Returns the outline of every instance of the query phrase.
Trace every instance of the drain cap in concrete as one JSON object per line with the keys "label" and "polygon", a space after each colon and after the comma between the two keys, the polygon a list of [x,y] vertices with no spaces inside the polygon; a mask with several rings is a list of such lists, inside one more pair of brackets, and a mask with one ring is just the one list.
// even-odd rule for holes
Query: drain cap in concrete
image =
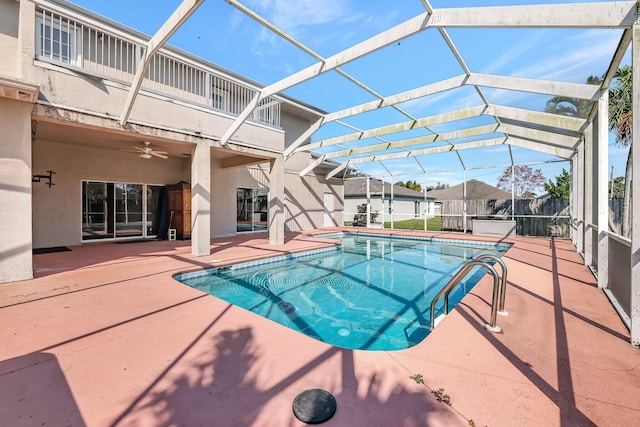
{"label": "drain cap in concrete", "polygon": [[301,421],[310,424],[320,424],[330,419],[335,413],[337,406],[336,401],[333,395],[326,391],[321,389],[309,389],[297,395],[293,402],[293,411],[295,416]]}

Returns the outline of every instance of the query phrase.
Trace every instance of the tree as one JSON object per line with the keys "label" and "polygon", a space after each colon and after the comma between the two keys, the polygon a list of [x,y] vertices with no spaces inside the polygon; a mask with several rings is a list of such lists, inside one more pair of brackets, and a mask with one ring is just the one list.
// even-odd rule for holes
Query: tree
{"label": "tree", "polygon": [[397,181],[396,185],[413,190],[420,192],[422,191],[422,189],[421,184],[420,184],[415,181],[407,180],[406,183],[402,181]]}
{"label": "tree", "polygon": [[632,163],[632,68],[630,65],[620,66],[616,72],[609,93],[609,129],[615,132],[616,136],[616,143],[629,148],[625,172],[623,209],[622,214],[622,225],[621,232],[623,236],[629,237],[631,229],[630,207],[631,189]]}
{"label": "tree", "polygon": [[619,199],[624,197],[624,186],[625,178],[621,176],[620,177],[616,177],[611,181],[609,181],[609,198],[612,199],[617,198]]}
{"label": "tree", "polygon": [[[354,216],[352,225],[355,227],[366,227],[367,223],[367,205],[368,204],[364,203],[357,206],[357,212]],[[370,223],[374,223],[376,220],[379,214],[376,210],[375,212],[370,212]]]}
{"label": "tree", "polygon": [[449,184],[445,184],[443,183],[437,182],[435,186],[428,186],[426,187],[427,191],[438,190],[449,188]]}
{"label": "tree", "polygon": [[556,182],[554,183],[549,179],[547,183],[544,184],[544,188],[552,199],[569,199],[570,195],[570,175],[568,171],[563,168],[561,174],[556,177]]}
{"label": "tree", "polygon": [[[521,196],[535,197],[536,193],[536,190],[544,184],[546,179],[542,173],[541,169],[534,170],[530,167],[525,165],[515,165],[513,172],[515,184],[515,194]],[[507,167],[498,180],[497,187],[505,191],[511,192],[512,186],[512,167]]]}
{"label": "tree", "polygon": [[366,176],[364,174],[352,168],[348,167],[345,170],[343,177],[344,179],[349,178],[362,177]]}
{"label": "tree", "polygon": [[[544,111],[550,113],[581,118],[586,118],[592,110],[594,103],[588,100],[582,99],[559,96],[555,96],[547,101],[545,107]],[[599,85],[602,83],[602,79],[597,76],[588,76],[586,84]]]}

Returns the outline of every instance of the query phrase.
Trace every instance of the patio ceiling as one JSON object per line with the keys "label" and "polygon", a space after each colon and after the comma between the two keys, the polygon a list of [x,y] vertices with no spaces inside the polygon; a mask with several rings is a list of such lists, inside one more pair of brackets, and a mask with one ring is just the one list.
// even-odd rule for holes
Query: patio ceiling
{"label": "patio ceiling", "polygon": [[[347,170],[347,166],[363,170],[369,165],[377,164],[392,175],[405,173],[413,167],[418,173],[435,168],[442,162],[425,160],[424,156],[440,154],[455,156],[459,167],[465,170],[476,165],[474,150],[491,150],[493,162],[482,167],[519,163],[535,157],[551,161],[572,159],[584,133],[597,111],[597,102],[606,92],[631,40],[631,27],[636,17],[636,1],[539,4],[479,7],[434,8],[428,0],[416,0],[417,14],[338,52],[324,56],[237,0],[225,0],[231,5],[311,59],[311,65],[264,86],[219,140],[223,146],[233,139],[235,133],[263,98],[280,93],[296,96],[304,91],[303,86],[317,82],[329,94],[334,91],[354,90],[353,100],[367,100],[327,112],[285,150],[285,158],[299,152],[311,152],[318,156],[300,175],[306,174],[329,159],[342,164],[326,176],[331,177]],[[473,70],[456,44],[486,28],[516,31],[529,29],[544,30],[575,30],[617,31],[618,43],[610,52],[604,69],[594,69],[591,75],[605,76],[601,85],[584,84],[577,81],[555,81],[534,75],[530,77],[498,75]],[[591,101],[593,105],[587,118],[568,117],[543,112],[542,95],[546,99],[556,96]],[[158,49],[200,5],[203,1],[185,0],[151,40],[148,50]],[[379,59],[388,58],[401,44],[420,45],[424,50],[415,52],[416,63],[396,64],[397,75],[375,76]],[[423,65],[425,85],[401,91],[392,90],[402,86],[402,68]],[[501,103],[505,92],[538,96],[538,102],[520,105]],[[134,85],[120,120],[125,123],[140,85]],[[458,65],[455,75],[441,77],[438,65],[447,62]],[[441,97],[458,98],[465,108],[447,109]],[[430,104],[434,114],[424,115],[415,106],[417,102]],[[500,45],[494,48],[487,42],[487,56],[495,58],[502,53]],[[430,68],[417,59],[421,55],[429,57]],[[324,109],[313,100],[300,97],[304,101]],[[362,73],[369,63],[370,74]],[[364,62],[365,67],[355,67],[358,62]]]}

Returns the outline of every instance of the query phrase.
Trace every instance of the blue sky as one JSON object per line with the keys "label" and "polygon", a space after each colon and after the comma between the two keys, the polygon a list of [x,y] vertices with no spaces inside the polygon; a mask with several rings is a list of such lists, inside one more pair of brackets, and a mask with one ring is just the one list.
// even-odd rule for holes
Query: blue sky
{"label": "blue sky", "polygon": [[[591,75],[601,75],[606,71],[622,32],[618,30],[459,29],[448,29],[449,35],[472,72],[487,73],[583,83]],[[222,0],[207,0],[171,39],[169,43],[265,85],[275,82],[316,62],[312,57],[290,44]],[[421,0],[242,0],[243,4],[264,17],[322,56],[328,57],[423,12]],[[340,68],[385,96],[463,74],[462,70],[437,30],[430,29]],[[73,0],[74,3],[152,36],[181,1]],[[375,97],[350,83],[336,72],[328,73],[289,89],[284,93],[329,112],[371,101]],[[472,87],[464,87],[402,104],[402,108],[416,117],[423,117],[482,104],[481,99]],[[461,151],[460,156],[468,169],[467,178],[476,178],[494,185],[510,159],[508,151],[503,145],[489,149]],[[462,165],[455,152],[417,158],[427,170],[427,183],[444,182],[452,185],[463,181]],[[483,93],[493,103],[541,111],[549,97],[524,93],[483,88]],[[375,112],[351,117],[344,120],[349,125],[367,129],[409,120],[390,107]],[[394,181],[412,179],[424,183],[424,174],[406,175],[420,170],[415,160],[385,161],[385,166],[395,174]],[[568,1],[539,0],[514,1],[456,0],[454,7],[554,3],[572,3]],[[542,162],[553,160],[551,156],[528,150],[513,148],[515,162]],[[618,149],[610,137],[610,163],[614,164],[616,176],[623,175],[627,151]],[[437,132],[494,122],[486,116],[464,122],[434,127]],[[333,124],[322,128],[313,140],[354,132],[344,126]],[[532,165],[542,169],[545,177],[553,179],[568,162]],[[379,176],[388,173],[377,163],[361,167],[363,171]],[[424,129],[386,137],[393,140],[428,134]],[[433,8],[452,7],[452,1],[432,0]],[[485,165],[497,165],[495,169],[475,169]],[[631,63],[628,52],[623,63]]]}

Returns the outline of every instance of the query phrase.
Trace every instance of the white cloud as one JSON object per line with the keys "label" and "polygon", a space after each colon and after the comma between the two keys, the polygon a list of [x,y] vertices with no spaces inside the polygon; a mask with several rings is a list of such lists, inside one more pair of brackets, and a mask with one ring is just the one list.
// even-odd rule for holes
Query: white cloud
{"label": "white cloud", "polygon": [[620,34],[614,31],[603,33],[602,31],[588,30],[567,37],[556,39],[553,45],[547,46],[547,51],[557,51],[554,55],[542,56],[535,62],[529,66],[517,70],[514,75],[564,81],[574,81],[578,75],[582,83],[589,75],[598,74],[604,71],[598,66],[609,62],[612,54],[615,50],[619,40]]}
{"label": "white cloud", "polygon": [[321,2],[314,0],[298,0],[294,2],[283,0],[252,0],[247,2],[250,7],[255,8],[257,12],[261,14],[270,21],[287,32],[293,35],[297,34],[302,29],[309,27],[331,23],[331,24],[352,22],[360,17],[354,12],[350,1],[340,0],[326,0]]}
{"label": "white cloud", "polygon": [[542,32],[535,32],[527,37],[519,43],[511,48],[505,51],[499,56],[481,70],[484,73],[493,73],[515,60],[523,56],[529,56],[531,52],[540,41],[543,36]]}

